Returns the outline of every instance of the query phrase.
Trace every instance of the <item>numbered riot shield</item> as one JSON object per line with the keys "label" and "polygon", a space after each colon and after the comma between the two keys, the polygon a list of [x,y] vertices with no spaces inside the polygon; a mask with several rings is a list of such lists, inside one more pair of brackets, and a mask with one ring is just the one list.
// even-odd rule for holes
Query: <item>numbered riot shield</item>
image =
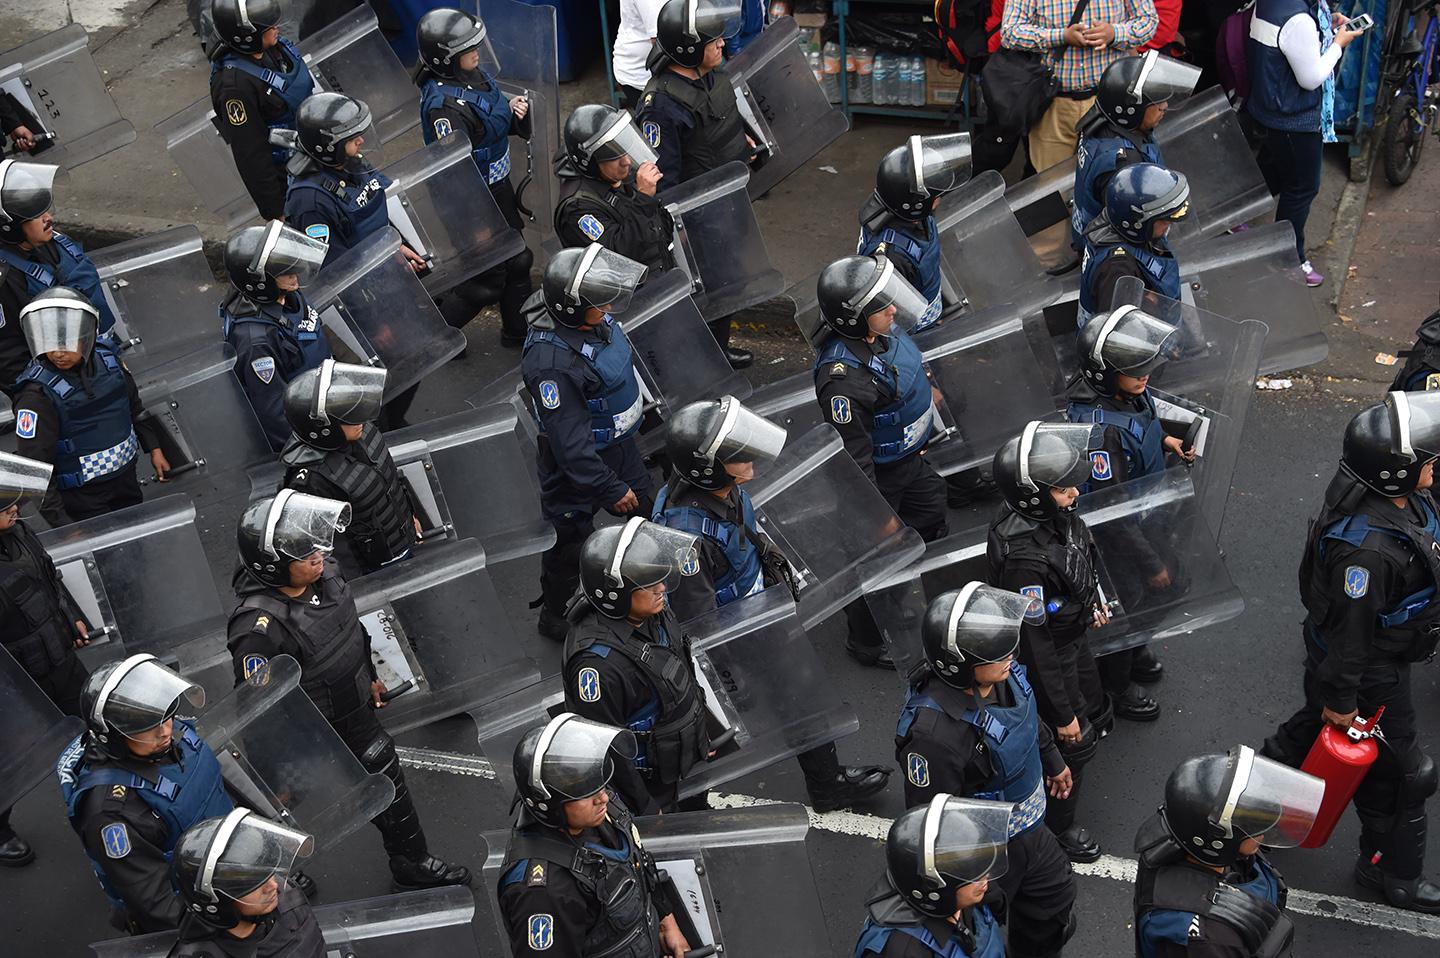
{"label": "numbered riot shield", "polygon": [[33,788],[54,774],[57,758],[67,745],[85,730],[85,724],[80,718],[64,715],[6,649],[0,646],[0,694],[5,704],[0,710],[0,734],[4,734],[5,748],[0,754],[0,809],[8,810]]}
{"label": "numbered riot shield", "polygon": [[[325,939],[327,958],[393,958],[397,955],[442,956],[449,958],[480,958],[471,925],[474,915],[474,895],[468,889],[450,886],[349,902],[319,905],[313,911]],[[176,931],[166,931],[138,937],[119,938],[90,944],[90,951],[98,958],[165,958],[176,941]]]}
{"label": "numbered riot shield", "polygon": [[224,698],[213,703],[197,720],[197,730],[219,757],[226,783],[239,802],[264,816],[313,835],[318,849],[330,848],[383,812],[394,800],[394,785],[381,773],[368,773],[321,712],[300,688],[300,666],[291,656],[281,655],[260,666]]}
{"label": "numbered riot shield", "polygon": [[974,310],[1006,303],[1012,304],[1025,314],[1047,307],[1060,297],[1060,283],[1047,273],[1010,206],[1002,177],[996,171],[985,171],[943,198],[935,219],[941,235],[942,258],[945,275],[953,287],[954,301]]}
{"label": "numbered riot shield", "polygon": [[783,17],[774,21],[740,53],[726,63],[721,72],[735,85],[737,102],[749,134],[758,147],[747,189],[751,198],[759,198],[846,132],[850,126],[843,112],[829,101],[807,62],[793,17]]}
{"label": "numbered riot shield", "polygon": [[427,291],[437,297],[458,284],[517,255],[524,247],[523,235],[506,222],[473,158],[467,140],[456,134],[417,150],[384,170],[395,181],[387,191],[389,221],[410,248],[425,259],[429,268],[421,277]]}
{"label": "numbered riot shield", "polygon": [[110,95],[88,49],[88,34],[80,24],[73,23],[0,54],[0,92],[11,97],[38,143],[29,153],[35,160],[72,168],[133,142],[136,136],[132,123],[123,118]]}
{"label": "numbered riot shield", "polygon": [[[637,826],[643,844],[667,879],[661,911],[671,907],[692,950],[711,946],[724,955],[782,955],[788,958],[820,958],[831,954],[827,928],[805,842],[809,827],[804,807],[792,803],[752,807],[675,813],[638,819]],[[496,887],[507,852],[509,833],[494,830],[483,834],[490,851],[485,867],[487,886]],[[490,896],[498,928],[507,927],[496,896]]]}
{"label": "numbered riot shield", "polygon": [[186,646],[198,635],[223,627],[225,616],[195,524],[196,509],[188,497],[176,493],[41,533],[40,540],[61,574],[65,588],[85,617],[91,642],[80,654],[87,662],[116,661],[134,653],[149,652],[166,661],[178,658],[181,669],[199,664]]}
{"label": "numbered riot shield", "polygon": [[1221,87],[1216,86],[1187,99],[1175,109],[1168,112],[1153,135],[1162,148],[1167,165],[1186,176],[1191,190],[1191,215],[1178,223],[1180,230],[1175,246],[1183,246],[1182,236],[1209,237],[1268,213],[1276,204],[1241,129],[1238,116]]}
{"label": "numbered riot shield", "polygon": [[661,197],[674,222],[673,254],[677,264],[692,280],[692,294],[706,319],[722,318],[776,296],[785,288],[782,274],[773,267],[745,185],[752,174],[738,160],[705,173],[663,192]]}
{"label": "numbered riot shield", "polygon": [[386,399],[404,392],[464,350],[466,345],[464,334],[447,323],[400,251],[401,234],[389,226],[366,237],[323,270],[306,297],[317,311],[344,361],[386,368]]}
{"label": "numbered riot shield", "polygon": [[381,32],[374,11],[363,3],[326,26],[308,35],[300,47],[316,83],[316,92],[337,92],[364,101],[369,107],[380,142],[388,142],[419,124],[419,91]]}

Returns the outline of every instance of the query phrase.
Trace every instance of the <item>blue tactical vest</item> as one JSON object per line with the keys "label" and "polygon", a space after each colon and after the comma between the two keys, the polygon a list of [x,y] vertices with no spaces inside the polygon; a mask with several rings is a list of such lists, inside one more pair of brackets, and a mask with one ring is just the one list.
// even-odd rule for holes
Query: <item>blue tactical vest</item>
{"label": "blue tactical vest", "polygon": [[867,370],[894,398],[874,415],[873,460],[877,465],[895,462],[919,450],[930,437],[933,427],[934,410],[930,382],[925,373],[922,353],[904,332],[896,329],[889,334],[889,346],[883,354],[862,362],[842,337],[834,336],[820,350],[813,368],[817,391],[827,376],[824,371],[837,361],[853,368]]}
{"label": "blue tactical vest", "polygon": [[[597,397],[587,399],[586,404],[591,416],[592,435],[597,449],[604,449],[628,438],[639,429],[643,416],[643,401],[638,376],[634,369],[632,349],[622,327],[607,313],[604,320],[610,331],[610,342],[588,341],[578,349],[552,330],[531,328],[525,337],[524,352],[539,343],[548,343],[575,352],[601,379],[603,392]],[[537,409],[536,420],[543,435],[544,429]]]}
{"label": "blue tactical vest", "polygon": [[[1355,547],[1361,547],[1370,532],[1386,535],[1410,545],[1415,543],[1400,531],[1380,526],[1371,526],[1363,513],[1346,517],[1334,523],[1321,534],[1318,547],[1320,557],[1323,561],[1326,540],[1334,539],[1346,542]],[[1392,609],[1379,615],[1377,620],[1380,629],[1393,629],[1402,626],[1425,611],[1432,603],[1436,594],[1436,585],[1432,584],[1410,596],[1405,597]],[[1429,540],[1440,542],[1440,518],[1423,497],[1416,496],[1412,501],[1418,502],[1426,518],[1424,535]],[[1322,649],[1328,649],[1328,642],[1316,631],[1315,636]]]}
{"label": "blue tactical vest", "polygon": [[[1097,195],[1096,185],[1101,178],[1115,171],[1119,153],[1125,150],[1137,150],[1135,142],[1120,136],[1087,136],[1081,138],[1077,154],[1073,204],[1071,222],[1071,244],[1078,248],[1083,244],[1085,231],[1104,208],[1104,194]],[[1160,145],[1147,136],[1138,150],[1143,161],[1164,166]]]}
{"label": "blue tactical vest", "polygon": [[[656,498],[652,520],[673,529],[707,537],[722,547],[729,569],[713,583],[718,607],[763,589],[763,570],[760,551],[735,523],[720,520],[696,507],[665,507],[670,490],[667,483]],[[755,530],[757,523],[753,503],[745,491],[740,488],[739,493],[744,529]]]}
{"label": "blue tactical vest", "polygon": [[59,262],[54,270],[43,264],[27,259],[0,242],[0,261],[24,273],[27,278],[27,291],[32,297],[58,285],[71,288],[85,296],[99,311],[99,333],[108,333],[115,323],[115,317],[103,293],[97,270],[80,245],[61,232],[55,230],[53,241],[59,253]]}
{"label": "blue tactical vest", "polygon": [[[1132,480],[1158,474],[1165,469],[1163,440],[1165,436],[1153,399],[1147,391],[1143,396],[1146,410],[1141,413],[1103,408],[1099,406],[1072,402],[1067,406],[1066,415],[1068,420],[1075,423],[1097,423],[1117,429],[1127,460],[1127,478]],[[1091,484],[1088,480],[1079,487],[1082,494],[1092,491]]]}
{"label": "blue tactical vest", "polygon": [[1120,241],[1102,244],[1096,243],[1092,236],[1086,236],[1080,291],[1080,307],[1088,317],[1109,308],[1096,303],[1094,291],[1096,269],[1102,261],[1120,248],[1133,257],[1138,265],[1146,288],[1168,298],[1178,300],[1180,296],[1180,271],[1178,261],[1173,255],[1161,255],[1147,248]]}
{"label": "blue tactical vest", "polygon": [[[1046,808],[1042,766],[1038,745],[1038,712],[1024,666],[1014,663],[1007,681],[1015,705],[1006,707],[988,704],[982,709],[969,708],[958,719],[975,728],[984,739],[995,776],[973,798],[1011,802],[1016,806],[1010,825],[1011,838],[1042,822]],[[931,696],[912,687],[897,724],[897,738],[907,738],[920,708],[944,712],[943,706]]]}
{"label": "blue tactical vest", "polygon": [[[314,93],[314,79],[299,50],[287,39],[280,37],[277,44],[285,51],[292,65],[290,72],[282,73],[262,65],[250,57],[230,53],[212,64],[212,76],[221,69],[232,68],[250,75],[268,86],[285,103],[286,113],[267,125],[269,129],[294,129],[296,114],[301,103]],[[289,159],[291,152],[287,147],[272,146],[271,155],[275,164],[283,164]]]}
{"label": "blue tactical vest", "polygon": [[447,96],[468,106],[485,131],[485,138],[479,143],[472,142],[472,152],[476,165],[484,175],[488,184],[493,184],[508,176],[511,166],[509,136],[514,118],[507,99],[490,74],[482,74],[490,89],[484,91],[432,79],[423,86],[420,108],[422,136],[426,145],[440,139],[429,114],[443,105]]}
{"label": "blue tactical vest", "polygon": [[[56,770],[70,823],[78,833],[83,825],[77,818],[80,802],[86,792],[97,787],[126,786],[141,797],[164,823],[167,829],[166,860],[184,832],[202,820],[227,815],[235,807],[225,790],[218,759],[187,720],[175,719],[175,730],[179,761],[155,766],[151,780],[116,766],[93,768],[83,765],[85,733],[73,740],[61,755]],[[91,866],[107,896],[118,907],[124,908],[124,902],[107,880],[102,861],[91,858]]]}
{"label": "blue tactical vest", "polygon": [[[1189,943],[1189,930],[1196,917],[1196,913],[1167,909],[1152,909],[1141,916],[1138,938],[1142,958],[1156,958],[1160,943],[1166,941],[1182,946]],[[1256,877],[1245,883],[1240,883],[1233,886],[1279,907],[1279,883],[1271,866],[1265,859],[1256,858]]]}
{"label": "blue tactical vest", "polygon": [[882,954],[891,935],[902,934],[915,939],[941,958],[1005,958],[1004,935],[987,906],[981,905],[975,909],[976,919],[975,935],[976,945],[974,951],[966,951],[955,937],[941,943],[922,925],[904,926],[889,926],[877,924],[868,917],[855,949],[854,958],[864,958],[868,954]]}
{"label": "blue tactical vest", "polygon": [[289,194],[301,190],[316,190],[328,196],[328,204],[336,209],[343,221],[336,226],[346,244],[350,246],[389,224],[385,190],[392,184],[392,179],[382,172],[372,169],[362,173],[339,172],[326,169],[320,169],[292,179],[289,185]]}
{"label": "blue tactical vest", "polygon": [[941,245],[938,229],[933,217],[927,215],[925,219],[926,238],[922,241],[907,233],[889,226],[875,233],[862,223],[857,250],[858,255],[875,255],[881,243],[886,244],[886,251],[897,251],[916,267],[919,283],[919,291],[926,299],[928,304],[924,314],[911,330],[913,335],[937,323],[943,310]]}
{"label": "blue tactical vest", "polygon": [[126,381],[118,355],[105,341],[96,341],[89,362],[90,369],[89,390],[82,387],[78,371],[62,372],[33,358],[17,380],[17,385],[29,381],[37,382],[50,398],[59,417],[59,440],[56,445],[54,466],[56,480],[62,489],[74,489],[86,483],[107,477],[129,466],[139,453],[139,444],[133,428]]}
{"label": "blue tactical vest", "polygon": [[277,330],[281,335],[295,343],[301,354],[301,362],[294,370],[283,370],[287,380],[300,372],[319,367],[325,360],[334,356],[323,334],[320,321],[309,316],[310,307],[300,292],[287,293],[287,300],[293,299],[296,308],[283,310],[287,323],[283,324],[275,319],[271,312],[279,312],[282,308],[277,304],[255,304],[258,313],[236,316],[225,309],[223,302],[218,311],[222,322],[222,335],[229,342],[234,326],[249,323],[261,324]]}

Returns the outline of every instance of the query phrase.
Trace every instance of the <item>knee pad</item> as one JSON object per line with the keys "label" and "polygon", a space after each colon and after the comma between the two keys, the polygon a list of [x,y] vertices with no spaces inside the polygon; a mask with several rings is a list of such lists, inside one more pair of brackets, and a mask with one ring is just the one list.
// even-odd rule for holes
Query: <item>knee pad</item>
{"label": "knee pad", "polygon": [[1401,791],[1402,805],[1417,805],[1436,793],[1440,785],[1440,773],[1433,758],[1421,751],[1414,770],[1405,775]]}
{"label": "knee pad", "polygon": [[399,764],[393,741],[389,734],[382,731],[357,755],[361,764],[368,772],[384,774],[393,781],[399,774]]}

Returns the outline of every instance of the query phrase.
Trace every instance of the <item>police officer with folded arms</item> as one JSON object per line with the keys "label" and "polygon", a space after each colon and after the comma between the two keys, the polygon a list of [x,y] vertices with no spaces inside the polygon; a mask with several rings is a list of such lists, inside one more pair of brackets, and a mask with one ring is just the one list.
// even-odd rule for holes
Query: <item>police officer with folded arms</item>
{"label": "police officer with folded arms", "polygon": [[1180,267],[1166,238],[1171,223],[1186,217],[1189,211],[1189,185],[1184,175],[1150,163],[1135,163],[1116,172],[1106,188],[1104,211],[1089,224],[1084,235],[1079,301],[1078,323],[1083,329],[1092,316],[1111,308],[1115,286],[1123,277],[1138,277],[1146,288],[1170,299],[1180,300]]}
{"label": "police officer with folded arms", "polygon": [[219,307],[223,336],[236,353],[235,372],[274,452],[280,451],[292,433],[284,414],[283,399],[286,386],[302,372],[315,368],[332,355],[318,312],[308,304],[302,289],[318,272],[326,253],[325,245],[275,220],[263,226],[246,227],[231,236],[223,252],[227,274],[235,290]]}
{"label": "police officer with folded arms", "polygon": [[1303,705],[1266,740],[1262,754],[1298,768],[1325,724],[1347,729],[1358,715],[1368,717],[1385,707],[1380,726],[1386,741],[1352,798],[1361,829],[1353,877],[1360,886],[1380,891],[1392,906],[1428,913],[1440,913],[1440,886],[1423,875],[1428,801],[1440,785],[1435,760],[1421,748],[1411,685],[1411,665],[1432,658],[1440,632],[1440,606],[1433,591],[1440,585],[1440,513],[1432,496],[1435,462],[1440,455],[1440,393],[1396,393],[1356,415],[1346,428],[1340,465],[1309,528],[1299,571],[1301,601],[1305,607]]}
{"label": "police officer with folded arms", "polygon": [[351,506],[350,521],[341,534],[337,561],[343,573],[350,577],[367,574],[408,556],[419,543],[422,529],[410,490],[394,462],[387,443],[374,421],[381,414],[386,370],[374,367],[342,363],[327,358],[318,368],[302,372],[284,391],[284,413],[293,433],[279,457],[286,470],[282,486],[319,497],[339,500]]}
{"label": "police officer with folded arms", "polygon": [[350,588],[330,555],[335,535],[347,526],[352,512],[346,503],[285,489],[249,505],[237,528],[240,565],[232,581],[237,601],[229,616],[228,639],[236,684],[248,679],[279,654],[293,656],[302,668],[301,686],[367,771],[385,775],[395,787],[395,801],[372,821],[381,834],[396,891],[470,883],[470,870],[432,856],[391,737],[379,723],[374,710],[384,707],[385,686],[377,676],[371,656],[371,638],[361,622]]}
{"label": "police officer with folded arms", "polygon": [[283,14],[279,0],[211,0],[211,16],[219,41],[212,52],[210,90],[215,126],[231,150],[239,175],[263,220],[278,220],[284,216],[287,181],[285,165],[291,155],[289,147],[271,143],[270,134],[273,129],[292,130],[299,105],[314,92],[315,82],[298,48],[278,32]]}
{"label": "police officer with folded arms", "polygon": [[537,628],[543,636],[562,642],[568,630],[564,614],[578,582],[578,557],[582,543],[594,529],[594,515],[603,509],[617,515],[651,515],[651,481],[636,440],[643,416],[644,396],[622,323],[610,313],[623,312],[646,273],[644,266],[594,243],[587,247],[561,250],[545,267],[541,289],[527,304],[528,333],[520,370],[539,429],[537,460],[542,512],[556,530],[556,543],[541,556],[542,605]]}
{"label": "police officer with folded arms", "polygon": [[1024,665],[1013,663],[1024,615],[1034,600],[972,581],[959,591],[944,592],[929,602],[920,628],[924,659],[910,677],[910,690],[896,729],[896,759],[905,775],[906,806],[926,805],[941,792],[1014,804],[1008,826],[1010,866],[999,883],[1005,896],[1011,956],[1057,956],[1072,933],[1076,924],[1072,912],[1076,891],[1069,861],[1044,822],[1048,795],[1067,799],[1074,782],[1046,724],[1041,723]]}

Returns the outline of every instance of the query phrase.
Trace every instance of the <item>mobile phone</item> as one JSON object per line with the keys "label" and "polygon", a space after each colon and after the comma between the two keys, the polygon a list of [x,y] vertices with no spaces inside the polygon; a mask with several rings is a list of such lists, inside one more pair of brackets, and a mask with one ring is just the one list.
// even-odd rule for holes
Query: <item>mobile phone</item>
{"label": "mobile phone", "polygon": [[1367,13],[1363,13],[1345,22],[1344,26],[1347,30],[1356,31],[1364,31],[1370,29],[1374,24],[1373,18]]}

